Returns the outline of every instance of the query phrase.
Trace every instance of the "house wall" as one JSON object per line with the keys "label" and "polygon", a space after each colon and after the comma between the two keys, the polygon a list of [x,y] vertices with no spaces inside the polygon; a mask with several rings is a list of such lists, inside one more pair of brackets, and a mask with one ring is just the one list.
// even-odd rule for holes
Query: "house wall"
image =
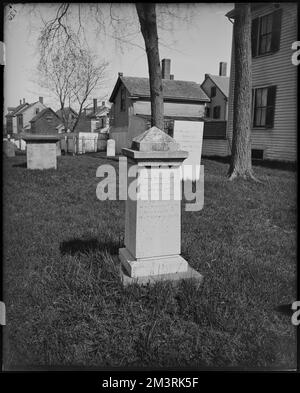
{"label": "house wall", "polygon": [[[193,117],[202,118],[204,115],[204,104],[198,103],[192,103],[164,102],[164,115],[174,117]],[[133,115],[151,115],[151,105],[150,101],[135,101],[133,104]]]}
{"label": "house wall", "polygon": [[24,112],[22,112],[23,118],[23,127],[30,126],[30,121],[37,113],[36,114],[36,110],[38,107],[40,112],[41,111],[47,107],[39,101],[33,105],[24,110]]}
{"label": "house wall", "polygon": [[56,134],[58,133],[56,127],[60,124],[60,120],[50,111],[48,111],[40,118],[33,122],[31,122],[31,128],[30,132],[36,134]]}
{"label": "house wall", "polygon": [[[227,120],[227,100],[223,93],[220,90],[213,82],[210,78],[207,78],[201,86],[205,93],[210,97],[211,101],[210,103],[207,103],[207,107],[211,108],[210,109],[210,116],[209,116],[212,120],[213,116],[213,107],[218,106],[220,106],[220,116],[219,120]],[[216,95],[215,97],[211,97],[211,88],[212,86],[216,86]]]}
{"label": "house wall", "polygon": [[125,111],[121,111],[121,89],[120,87],[116,95],[115,100],[113,107],[113,111],[114,111],[113,115],[114,119],[113,127],[121,127],[128,126],[129,123],[128,116],[131,105],[131,100],[129,99],[127,90],[125,88]]}
{"label": "house wall", "polygon": [[11,116],[7,116],[9,117],[6,117],[6,133],[8,134],[12,134],[13,132],[13,118]]}
{"label": "house wall", "polygon": [[[252,128],[252,149],[264,149],[264,159],[278,160],[283,161],[296,161],[297,155],[297,142],[296,138],[297,134],[297,67],[291,63],[292,52],[291,47],[292,43],[297,40],[297,3],[280,3],[282,10],[282,16],[280,42],[280,49],[275,53],[255,58],[252,59],[252,88],[262,87],[270,85],[277,85],[277,90],[276,95],[274,124],[273,128],[265,129],[259,128]],[[232,63],[230,82],[229,112],[227,130],[228,137],[232,140],[233,118],[233,99],[234,77],[234,54],[232,50]],[[269,13],[275,10],[274,5],[271,3],[252,11],[252,19]]]}
{"label": "house wall", "polygon": [[15,134],[17,134],[18,130],[17,129],[17,118],[15,115],[12,119],[12,127],[13,131],[11,131]]}

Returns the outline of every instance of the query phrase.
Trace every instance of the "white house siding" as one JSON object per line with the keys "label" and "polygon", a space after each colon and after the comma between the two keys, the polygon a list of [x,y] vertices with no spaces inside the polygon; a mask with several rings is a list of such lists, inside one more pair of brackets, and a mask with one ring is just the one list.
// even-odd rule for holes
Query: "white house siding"
{"label": "white house siding", "polygon": [[[164,115],[174,117],[195,117],[202,118],[204,115],[204,104],[192,103],[164,102]],[[150,101],[137,101],[133,103],[134,111],[134,115],[151,115],[151,105]]]}
{"label": "white house siding", "polygon": [[[287,161],[296,161],[297,111],[297,67],[292,64],[291,59],[293,52],[291,48],[293,42],[297,40],[297,3],[280,3],[282,10],[282,17],[280,43],[280,49],[276,53],[252,59],[252,87],[255,88],[272,85],[277,85],[275,108],[274,127],[270,129],[252,129],[252,149],[264,149],[264,159]],[[230,139],[232,139],[233,106],[234,63],[232,50],[232,62],[230,86],[229,111],[228,125],[227,132]],[[252,11],[252,18],[265,15],[275,10],[273,3]]]}
{"label": "white house siding", "polygon": [[[201,86],[205,93],[210,97],[211,101],[211,102],[206,104],[206,106],[210,108],[210,118],[213,119],[213,108],[216,106],[220,106],[220,120],[227,120],[227,102],[226,98],[219,88],[215,85],[210,78],[207,78]],[[212,87],[215,86],[216,88],[216,95],[215,97],[211,97],[211,87]]]}
{"label": "white house siding", "polygon": [[230,155],[231,154],[230,150],[229,141],[227,140],[220,140],[214,139],[216,140],[210,139],[204,139],[203,141],[202,152],[202,156],[207,156],[207,157],[211,156],[226,157]]}

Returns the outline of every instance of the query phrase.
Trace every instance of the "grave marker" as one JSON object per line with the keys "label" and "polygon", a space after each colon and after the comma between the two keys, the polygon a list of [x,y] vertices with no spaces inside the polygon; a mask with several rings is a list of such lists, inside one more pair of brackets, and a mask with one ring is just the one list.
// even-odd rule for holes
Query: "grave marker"
{"label": "grave marker", "polygon": [[[183,180],[199,180],[200,176],[200,169],[202,148],[203,134],[204,122],[174,120],[174,138],[179,145],[182,150],[188,151],[189,155],[183,162]],[[185,167],[185,165],[189,165],[192,167]]]}
{"label": "grave marker", "polygon": [[115,156],[115,140],[113,139],[108,139],[107,142],[107,156],[110,157]]}
{"label": "grave marker", "polygon": [[61,137],[52,135],[27,135],[21,138],[26,142],[27,169],[57,169],[57,143]]}
{"label": "grave marker", "polygon": [[127,184],[131,187],[133,179],[138,186],[135,199],[128,197],[126,201],[125,236],[125,248],[118,249],[122,267],[122,277],[124,285],[136,282],[142,284],[163,280],[177,280],[185,278],[194,278],[201,281],[203,277],[188,265],[187,261],[180,255],[181,251],[181,186],[180,169],[182,162],[187,158],[188,152],[180,150],[175,140],[155,126],[133,139],[131,150],[123,147],[122,152],[135,166],[136,173],[134,177],[129,171]]}
{"label": "grave marker", "polygon": [[4,154],[8,157],[14,157],[15,155],[15,146],[13,142],[7,140],[3,140],[3,150]]}

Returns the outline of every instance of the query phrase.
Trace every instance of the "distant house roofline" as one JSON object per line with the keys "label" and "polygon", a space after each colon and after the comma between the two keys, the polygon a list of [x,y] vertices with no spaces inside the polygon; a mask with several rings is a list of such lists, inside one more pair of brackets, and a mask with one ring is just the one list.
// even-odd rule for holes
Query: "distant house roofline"
{"label": "distant house roofline", "polygon": [[[201,88],[205,82],[208,78],[212,81],[221,92],[224,96],[227,100],[228,99],[229,93],[229,82],[230,78],[226,76],[223,76],[208,74],[207,73],[205,79],[201,85]],[[218,82],[220,82],[220,79],[218,78],[223,78],[224,82],[225,81],[225,79],[228,84],[228,85],[225,90],[225,86],[221,86]],[[225,91],[226,90],[228,91]]]}
{"label": "distant house roofline", "polygon": [[[200,85],[195,82],[191,81],[187,81],[166,79],[162,79],[163,86],[164,92],[164,100],[180,101],[199,102],[207,102],[211,100],[209,98],[202,89]],[[131,77],[119,76],[115,85],[112,93],[109,99],[110,102],[113,102],[121,84],[123,84],[127,90],[130,98],[146,98],[150,99],[150,95],[149,78],[141,77]]]}

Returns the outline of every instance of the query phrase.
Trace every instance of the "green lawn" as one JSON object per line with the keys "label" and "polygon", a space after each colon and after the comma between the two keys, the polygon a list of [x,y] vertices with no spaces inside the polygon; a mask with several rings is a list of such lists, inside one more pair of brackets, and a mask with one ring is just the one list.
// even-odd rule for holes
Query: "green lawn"
{"label": "green lawn", "polygon": [[81,156],[63,156],[58,158],[58,171],[29,171],[24,166],[25,156],[4,159],[4,284],[7,319],[4,360],[6,369],[20,369],[30,366],[50,366],[149,367],[269,367],[292,368],[296,367],[296,328],[292,326],[289,313],[282,312],[281,306],[296,301],[296,172],[255,167],[256,174],[264,183],[260,184],[244,181],[228,182],[226,178],[227,165],[205,159],[205,208],[199,212],[182,212],[182,254],[194,268],[204,275],[203,285],[199,288],[192,282],[183,280],[177,288],[166,282],[149,287],[130,286],[124,289],[119,281],[116,255],[124,240],[125,201],[99,201],[96,197],[96,168],[107,161],[96,154]]}

